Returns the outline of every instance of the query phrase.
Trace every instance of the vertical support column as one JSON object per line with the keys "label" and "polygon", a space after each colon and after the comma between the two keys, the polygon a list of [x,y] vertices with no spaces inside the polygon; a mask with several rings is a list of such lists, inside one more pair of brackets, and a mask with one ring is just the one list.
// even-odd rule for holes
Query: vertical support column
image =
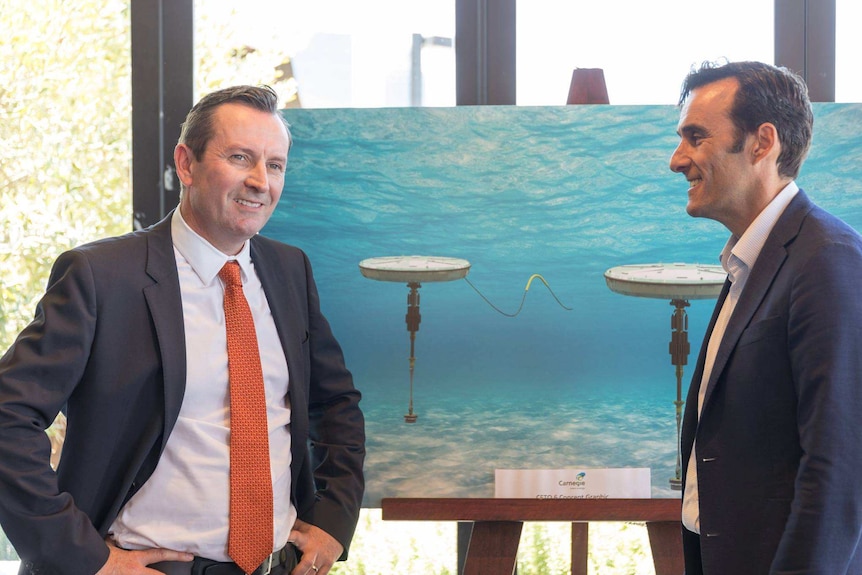
{"label": "vertical support column", "polygon": [[682,466],[681,455],[681,424],[683,412],[684,401],[682,397],[683,369],[686,364],[690,349],[687,335],[688,331],[688,320],[685,308],[690,306],[689,301],[682,299],[674,299],[670,302],[675,308],[671,321],[672,332],[669,350],[676,374],[676,399],[674,403],[675,407],[676,427],[677,434],[676,438],[677,452],[675,475],[670,481],[670,485],[673,490],[681,491],[683,486],[681,475]]}
{"label": "vertical support column", "polygon": [[179,197],[179,185],[173,160],[173,150],[179,136],[181,124],[193,103],[193,0],[134,0],[131,4],[132,67],[132,173],[134,228],[139,229],[155,223],[177,205]]}
{"label": "vertical support column", "polygon": [[571,575],[588,575],[589,526],[589,522],[573,522],[571,525]]}
{"label": "vertical support column", "polygon": [[512,105],[516,103],[516,39],[515,12],[516,0],[456,0],[456,105]]}
{"label": "vertical support column", "polygon": [[833,102],[835,98],[835,66],[836,0],[775,0],[775,64],[792,70],[801,75],[808,85],[810,100],[818,102]]}
{"label": "vertical support column", "polygon": [[517,552],[523,525],[522,521],[475,521],[464,567],[464,575],[514,575],[517,561]]}
{"label": "vertical support column", "polygon": [[406,423],[416,423],[418,416],[414,413],[413,404],[413,391],[415,360],[415,337],[421,321],[420,306],[420,296],[418,291],[421,286],[420,282],[411,282],[407,285],[410,289],[408,296],[408,305],[406,317],[407,328],[410,334],[410,345],[409,368],[410,381],[409,400],[409,406],[408,413],[403,416]]}
{"label": "vertical support column", "polygon": [[656,575],[677,575],[684,572],[684,563],[681,545],[681,522],[646,522]]}
{"label": "vertical support column", "polygon": [[457,526],[457,575],[463,575],[465,562],[466,562],[467,552],[472,534],[473,525],[473,521],[458,521]]}

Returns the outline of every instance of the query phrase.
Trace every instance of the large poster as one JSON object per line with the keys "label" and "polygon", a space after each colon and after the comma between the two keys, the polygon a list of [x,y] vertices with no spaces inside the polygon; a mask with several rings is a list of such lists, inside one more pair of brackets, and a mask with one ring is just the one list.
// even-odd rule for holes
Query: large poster
{"label": "large poster", "polygon": [[[496,468],[649,467],[653,497],[679,497],[668,481],[676,474],[676,376],[669,349],[673,308],[669,300],[626,296],[609,290],[603,274],[614,266],[651,263],[715,264],[729,232],[716,222],[690,218],[685,212],[687,182],[667,166],[676,144],[677,109],[670,106],[581,106],[525,108],[492,107],[308,110],[285,110],[295,140],[280,206],[263,233],[303,248],[312,261],[324,311],[342,345],[363,397],[368,436],[366,506],[379,506],[381,497],[491,497]],[[798,181],[814,200],[862,230],[862,105],[817,104],[814,147]],[[360,273],[360,261],[391,256],[465,259],[470,265],[467,277],[420,283],[413,297],[406,282],[374,280]],[[692,300],[686,309],[691,350],[682,380],[684,396],[714,300]],[[420,315],[408,332],[408,305]]]}

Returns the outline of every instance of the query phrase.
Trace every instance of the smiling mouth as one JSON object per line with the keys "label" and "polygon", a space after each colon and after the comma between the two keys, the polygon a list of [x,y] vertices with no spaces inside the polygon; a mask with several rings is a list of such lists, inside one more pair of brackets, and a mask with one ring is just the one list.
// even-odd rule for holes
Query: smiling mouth
{"label": "smiling mouth", "polygon": [[263,206],[263,204],[259,202],[254,202],[242,199],[236,199],[235,202],[243,206],[253,208],[258,208]]}
{"label": "smiling mouth", "polygon": [[695,179],[688,180],[689,185],[689,189],[691,189],[695,187],[701,183],[703,179],[699,178],[693,178]]}

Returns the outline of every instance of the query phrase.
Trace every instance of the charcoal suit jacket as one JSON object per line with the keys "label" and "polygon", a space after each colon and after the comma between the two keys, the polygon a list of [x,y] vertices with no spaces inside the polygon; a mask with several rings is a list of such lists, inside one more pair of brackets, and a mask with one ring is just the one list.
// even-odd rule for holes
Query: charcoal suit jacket
{"label": "charcoal suit jacket", "polygon": [[[103,539],[122,506],[150,477],[170,435],[183,401],[186,373],[183,313],[169,217],[148,229],[78,247],[59,256],[53,267],[46,293],[38,305],[34,320],[0,360],[0,522],[22,559],[21,573],[92,575],[106,562],[108,551]],[[301,250],[258,235],[251,239],[250,254],[269,304],[289,368],[292,452],[292,497],[300,518],[323,529],[348,548],[354,530],[363,493],[364,421],[358,405],[360,396],[343,361],[343,354],[321,312],[309,262]],[[44,431],[61,409],[68,415],[64,451],[56,474],[49,468],[49,443]]]}
{"label": "charcoal suit jacket", "polygon": [[707,342],[729,285],[720,297],[705,337],[687,398],[682,431],[682,457],[687,462],[696,438],[697,476],[700,501],[700,537],[683,529],[686,575],[847,574],[862,573],[862,363],[862,239],[854,230],[813,204],[803,191],[799,191],[776,223],[748,277],[717,352],[698,422],[697,404]]}

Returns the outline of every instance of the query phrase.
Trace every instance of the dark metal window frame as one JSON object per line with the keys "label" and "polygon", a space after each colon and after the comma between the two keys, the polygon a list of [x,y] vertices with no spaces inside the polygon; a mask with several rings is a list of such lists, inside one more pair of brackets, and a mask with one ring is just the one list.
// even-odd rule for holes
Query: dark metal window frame
{"label": "dark metal window frame", "polygon": [[[193,102],[193,0],[131,0],[133,140],[132,145],[133,167],[132,171],[134,227],[145,227],[158,221],[178,204],[179,188],[173,164],[173,149],[179,135],[180,125]],[[516,90],[516,0],[456,0],[456,101],[458,105],[514,105]],[[813,101],[835,101],[835,0],[775,0],[775,63],[792,69],[806,78]]]}
{"label": "dark metal window frame", "polygon": [[823,102],[835,102],[836,28],[836,0],[775,0],[775,64],[786,67],[800,74],[806,81],[812,101]]}
{"label": "dark metal window frame", "polygon": [[193,102],[193,28],[193,0],[131,0],[132,104],[132,177],[133,223],[136,230],[156,223],[179,203],[179,185],[173,161],[173,151],[180,133],[180,127]]}

